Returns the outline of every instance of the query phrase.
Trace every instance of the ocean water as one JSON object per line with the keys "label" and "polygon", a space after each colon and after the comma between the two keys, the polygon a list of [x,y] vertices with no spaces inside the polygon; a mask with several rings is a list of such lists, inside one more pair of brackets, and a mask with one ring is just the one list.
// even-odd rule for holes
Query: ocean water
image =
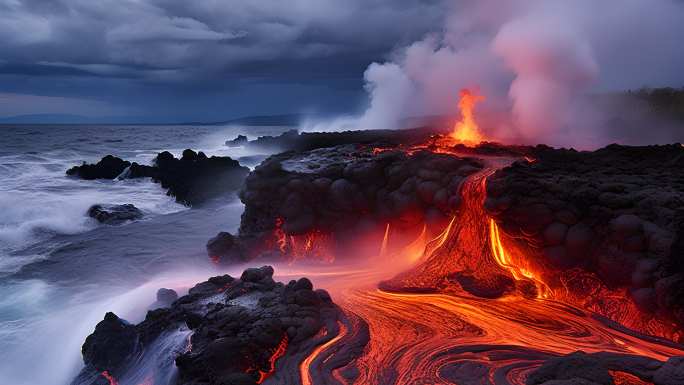
{"label": "ocean water", "polygon": [[[239,274],[241,268],[220,272],[206,256],[205,242],[220,231],[237,230],[243,206],[235,196],[192,209],[176,203],[161,187],[148,179],[84,181],[64,174],[67,169],[83,162],[95,163],[108,154],[149,165],[159,151],[169,151],[178,157],[186,147],[209,155],[230,156],[251,168],[270,153],[223,147],[224,142],[242,134],[251,139],[265,135],[277,135],[293,127],[101,125],[0,125],[0,347],[0,384],[68,384],[83,366],[79,347],[108,310],[132,322],[140,322],[160,287],[174,288],[182,295],[195,284],[213,275],[229,273]],[[93,204],[124,204],[133,203],[146,215],[142,220],[118,226],[104,226],[84,214]]]}

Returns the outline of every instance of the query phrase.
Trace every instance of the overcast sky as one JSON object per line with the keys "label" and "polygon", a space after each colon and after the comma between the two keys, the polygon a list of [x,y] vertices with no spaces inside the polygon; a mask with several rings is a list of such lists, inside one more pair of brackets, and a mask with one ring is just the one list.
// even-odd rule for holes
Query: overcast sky
{"label": "overcast sky", "polygon": [[363,73],[371,62],[383,61],[394,48],[418,40],[427,33],[442,30],[446,4],[433,0],[117,0],[0,0],[0,117],[34,113],[69,113],[93,116],[124,115],[149,115],[172,116],[204,121],[221,120],[261,114],[282,114],[308,111],[326,113],[362,113],[369,101],[363,86]]}
{"label": "overcast sky", "polygon": [[[156,116],[194,121],[216,121],[256,115],[272,115],[305,112],[362,115],[371,104],[369,94],[375,87],[371,63],[394,63],[409,74],[406,58],[419,48],[443,54],[447,48],[455,66],[451,77],[450,61],[441,61],[439,76],[433,83],[454,85],[456,95],[468,78],[491,76],[502,99],[506,99],[509,85],[520,72],[512,58],[516,53],[501,47],[493,49],[492,39],[519,42],[524,32],[507,20],[524,25],[530,11],[504,9],[509,2],[488,0],[96,0],[0,0],[0,117],[45,113],[64,113],[91,116]],[[564,34],[578,41],[568,48],[586,54],[597,75],[588,77],[580,92],[627,89],[648,83],[654,86],[684,87],[682,35],[682,0],[598,0],[577,2],[585,6],[573,7],[571,27],[581,31]],[[459,59],[459,52],[473,52],[476,46],[483,63]],[[412,74],[410,92],[420,95],[421,85]],[[559,21],[569,14],[566,9],[558,8]],[[549,4],[534,0],[520,0],[520,4]],[[534,31],[534,36],[545,35],[541,26]],[[645,7],[660,8],[659,12],[644,12]],[[426,107],[414,114],[435,112]],[[562,60],[575,56],[569,51]],[[510,32],[501,38],[500,29]]]}

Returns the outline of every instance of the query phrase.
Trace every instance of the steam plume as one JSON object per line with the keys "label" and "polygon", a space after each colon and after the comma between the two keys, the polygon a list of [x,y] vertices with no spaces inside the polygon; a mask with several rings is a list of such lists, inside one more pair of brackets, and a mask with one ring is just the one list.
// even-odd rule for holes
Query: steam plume
{"label": "steam plume", "polygon": [[644,84],[678,87],[684,76],[674,68],[684,65],[684,55],[679,48],[678,37],[684,36],[684,26],[674,20],[684,18],[684,3],[673,0],[637,0],[596,2],[585,0],[552,2],[531,0],[511,4],[502,0],[462,1],[453,4],[443,32],[430,34],[408,46],[395,50],[391,55],[392,60],[383,64],[373,63],[364,74],[371,104],[362,117],[357,119],[348,118],[306,129],[338,130],[374,128],[395,128],[398,120],[406,117],[456,114],[460,90],[471,81],[482,86],[481,92],[488,99],[479,104],[475,111],[509,111],[511,117],[495,123],[488,139],[507,143],[546,144],[587,149],[605,145],[598,129],[605,119],[580,96],[587,91],[611,91],[637,87]]}

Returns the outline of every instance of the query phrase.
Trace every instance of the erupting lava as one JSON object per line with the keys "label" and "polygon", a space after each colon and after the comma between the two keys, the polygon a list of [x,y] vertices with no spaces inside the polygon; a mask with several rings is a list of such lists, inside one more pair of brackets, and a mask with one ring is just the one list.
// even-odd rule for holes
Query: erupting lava
{"label": "erupting lava", "polygon": [[[451,138],[466,145],[476,145],[485,140],[474,119],[472,110],[478,100],[485,100],[485,97],[481,95],[473,95],[469,89],[462,89],[459,93],[462,98],[458,105],[462,115],[462,120],[455,124],[454,130],[451,134]],[[479,86],[475,86],[476,90],[479,90]]]}

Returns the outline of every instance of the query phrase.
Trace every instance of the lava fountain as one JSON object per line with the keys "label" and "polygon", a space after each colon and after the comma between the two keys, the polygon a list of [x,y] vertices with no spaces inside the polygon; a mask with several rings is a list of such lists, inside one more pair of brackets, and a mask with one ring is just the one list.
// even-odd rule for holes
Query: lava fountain
{"label": "lava fountain", "polygon": [[[462,89],[459,93],[461,99],[458,105],[462,115],[462,120],[455,124],[453,132],[450,134],[451,138],[458,142],[467,145],[475,145],[481,142],[485,139],[478,126],[474,118],[472,111],[477,101],[485,100],[485,97],[481,95],[474,95],[469,89]],[[478,91],[480,87],[476,85],[475,87]]]}

